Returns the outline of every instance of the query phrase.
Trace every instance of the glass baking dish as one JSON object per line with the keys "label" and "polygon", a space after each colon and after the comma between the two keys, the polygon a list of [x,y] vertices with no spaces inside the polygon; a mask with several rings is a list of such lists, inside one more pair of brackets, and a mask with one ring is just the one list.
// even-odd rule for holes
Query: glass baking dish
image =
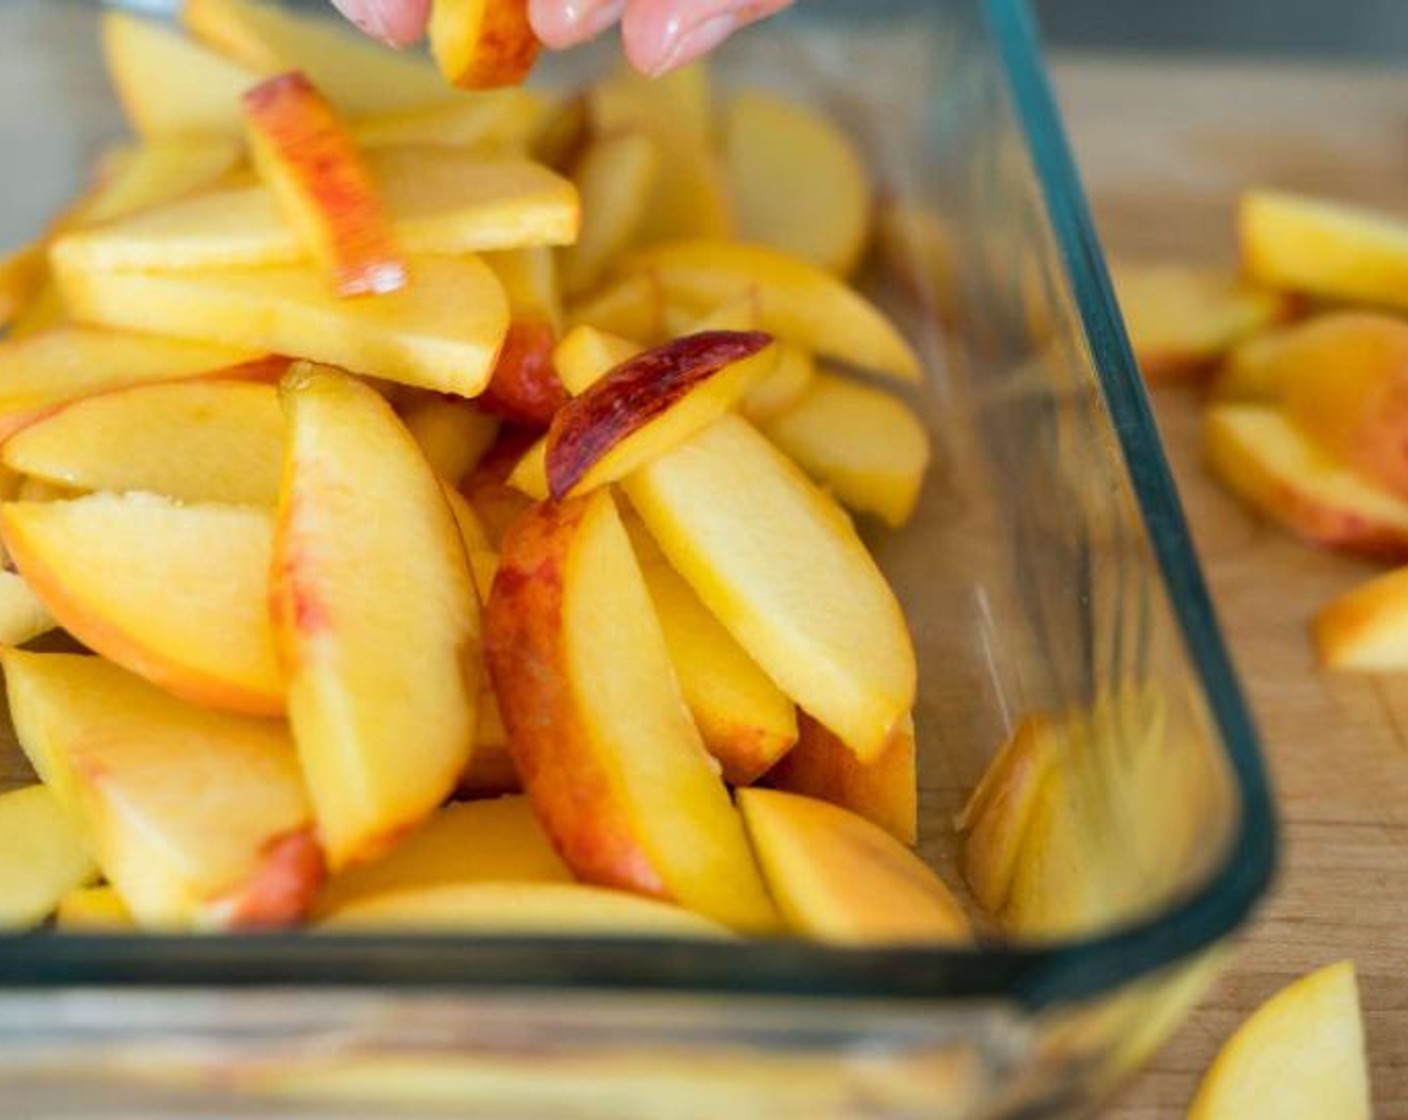
{"label": "glass baking dish", "polygon": [[[1053,843],[1029,860],[1021,933],[988,932],[974,949],[835,949],[788,939],[744,944],[412,936],[0,937],[0,1115],[113,1117],[443,1115],[492,1118],[832,1117],[961,1118],[1062,1115],[1085,1112],[1151,1051],[1213,975],[1224,943],[1265,891],[1274,865],[1275,827],[1256,739],[1215,622],[1039,57],[1033,24],[1023,0],[934,0],[924,3],[807,0],[788,16],[744,35],[717,56],[718,84],[776,86],[825,106],[865,144],[888,199],[933,214],[941,245],[891,245],[890,265],[912,251],[924,299],[901,295],[891,267],[876,263],[864,282],[899,313],[928,360],[928,381],[916,398],[938,449],[916,521],[872,540],[909,613],[920,657],[921,852],[957,887],[955,817],[990,759],[1026,715],[1043,711],[1062,729],[1062,794],[1049,805]],[[95,6],[54,0],[0,0],[0,249],[22,243],[82,182],[92,158],[122,130],[100,65]],[[576,80],[613,62],[604,49],[554,61],[545,80]],[[0,788],[32,780],[6,726],[0,745]]]}

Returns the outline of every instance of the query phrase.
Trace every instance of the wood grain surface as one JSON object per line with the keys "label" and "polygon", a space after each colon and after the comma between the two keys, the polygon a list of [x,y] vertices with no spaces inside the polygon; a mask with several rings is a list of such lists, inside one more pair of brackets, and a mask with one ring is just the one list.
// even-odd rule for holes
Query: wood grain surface
{"label": "wood grain surface", "polygon": [[[1200,408],[1196,390],[1161,389],[1155,395],[1156,412],[1224,627],[1262,733],[1277,790],[1283,825],[1283,863],[1273,900],[1262,912],[1232,969],[1108,1115],[1119,1120],[1181,1118],[1219,1045],[1262,1000],[1303,972],[1348,956],[1359,965],[1378,1120],[1408,1117],[1408,678],[1329,676],[1316,670],[1306,627],[1318,604],[1376,572],[1374,567],[1304,547],[1244,511],[1208,478],[1200,463]],[[1265,184],[1381,204],[1408,214],[1408,75],[1279,65],[1064,58],[1055,66],[1059,96],[1107,250],[1120,257],[1227,263],[1235,258],[1233,219],[1236,196],[1246,185]]]}

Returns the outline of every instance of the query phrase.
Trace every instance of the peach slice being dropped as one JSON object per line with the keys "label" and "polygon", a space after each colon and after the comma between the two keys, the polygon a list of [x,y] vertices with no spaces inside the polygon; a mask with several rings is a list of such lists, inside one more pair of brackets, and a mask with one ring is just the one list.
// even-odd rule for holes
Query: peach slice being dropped
{"label": "peach slice being dropped", "polygon": [[245,93],[243,103],[252,158],[260,176],[316,261],[332,274],[337,292],[344,296],[387,293],[404,287],[408,278],[392,234],[386,209],[364,160],[333,109],[303,73],[295,71],[269,79]]}
{"label": "peach slice being dropped", "polygon": [[277,496],[283,444],[283,422],[275,389],[268,384],[203,379],[118,389],[72,402],[10,437],[0,450],[5,465],[28,476],[81,490],[145,491],[188,502],[214,502],[273,506]]}
{"label": "peach slice being dropped", "polygon": [[550,493],[556,501],[617,480],[681,443],[725,414],[758,379],[774,367],[778,354],[770,336],[759,332],[714,331],[687,336],[640,354],[617,367],[562,407],[554,416],[546,438],[546,471]]}
{"label": "peach slice being dropped", "polygon": [[623,483],[630,500],[668,559],[735,639],[789,697],[838,735],[865,762],[877,758],[913,705],[917,674],[914,651],[899,603],[844,512],[763,436],[742,418],[727,416],[631,474]]}
{"label": "peach slice being dropped", "polygon": [[[512,156],[487,157],[463,150],[396,147],[367,152],[365,160],[373,188],[390,220],[393,242],[406,253],[456,257],[475,252],[571,242],[577,231],[579,210],[572,184],[538,164]],[[68,232],[54,244],[55,265],[96,269],[178,270],[299,263],[310,258],[306,242],[283,214],[273,194],[260,184],[208,191],[136,213],[98,227]]]}
{"label": "peach slice being dropped", "polygon": [[342,111],[355,115],[413,109],[447,100],[447,91],[435,69],[413,54],[390,51],[335,19],[301,15],[281,5],[240,0],[184,0],[180,18],[192,34],[218,52],[265,77],[292,69],[303,69]]}
{"label": "peach slice being dropped", "polygon": [[800,716],[797,742],[766,775],[765,785],[826,801],[874,822],[907,846],[914,847],[918,836],[918,800],[915,733],[912,717],[902,722],[881,754],[872,763],[862,763],[837,737],[806,714]]}
{"label": "peach slice being dropped", "polygon": [[1188,1115],[1189,1120],[1252,1120],[1263,1117],[1278,1120],[1368,1120],[1372,1114],[1363,1025],[1353,962],[1343,961],[1301,978],[1263,1004],[1237,1031],[1223,1047],[1201,1085]]}
{"label": "peach slice being dropped", "polygon": [[728,938],[727,928],[685,908],[623,892],[575,883],[520,882],[487,882],[441,885],[384,894],[347,905],[320,925],[324,932],[362,932],[379,929],[414,930],[495,935]]}
{"label": "peach slice being dropped", "polygon": [[612,259],[629,245],[639,226],[660,172],[661,155],[658,144],[645,132],[627,131],[596,137],[583,152],[572,173],[582,205],[582,224],[577,243],[562,250],[563,289],[569,296],[585,295],[595,287]]}
{"label": "peach slice being dropped", "polygon": [[368,301],[343,301],[331,293],[318,269],[304,265],[262,268],[222,268],[174,273],[65,268],[59,273],[65,297],[76,318],[91,323],[232,346],[240,345],[317,360],[388,380],[474,397],[487,383],[509,322],[500,283],[477,258],[419,258],[411,260],[411,283],[406,289]]}
{"label": "peach slice being dropped", "polygon": [[1408,569],[1399,569],[1381,575],[1342,594],[1321,608],[1314,621],[1313,632],[1321,664],[1332,669],[1371,672],[1396,672],[1408,667]]}
{"label": "peach slice being dropped", "polygon": [[1252,190],[1242,196],[1237,219],[1243,267],[1250,278],[1271,287],[1336,299],[1408,308],[1408,220],[1368,209],[1278,191]]}
{"label": "peach slice being dropped", "polygon": [[58,625],[55,619],[24,578],[12,571],[0,570],[0,646],[18,646],[52,630]]}
{"label": "peach slice being dropped", "polygon": [[17,339],[0,340],[0,439],[5,438],[69,401],[114,389],[147,383],[168,382],[204,376],[254,378],[277,376],[286,362],[268,358],[258,351],[93,328],[66,326]]}
{"label": "peach slice being dropped", "polygon": [[54,913],[55,925],[60,932],[77,933],[129,932],[135,928],[131,915],[117,891],[109,885],[74,888],[60,899]]}
{"label": "peach slice being dropped", "polygon": [[1408,502],[1388,489],[1374,484],[1320,448],[1276,407],[1252,404],[1219,404],[1209,409],[1205,420],[1207,462],[1215,475],[1233,492],[1262,514],[1312,542],[1373,557],[1408,561]]}
{"label": "peach slice being dropped", "polygon": [[817,373],[798,403],[766,424],[762,430],[805,471],[849,508],[877,515],[892,528],[905,524],[914,512],[930,457],[930,441],[924,424],[905,403],[889,392],[829,373]]}
{"label": "peach slice being dropped", "polygon": [[622,264],[627,276],[650,276],[660,287],[667,302],[710,308],[755,292],[761,329],[822,356],[905,381],[921,380],[919,358],[892,323],[874,305],[827,271],[780,251],[762,245],[696,240],[665,244],[633,254]]}
{"label": "peach slice being dropped", "polygon": [[745,840],[741,821],[688,713],[666,644],[628,538],[608,490],[560,504],[540,503],[510,528],[486,613],[486,657],[525,789],[560,854],[580,879],[673,901],[738,930],[760,932],[773,928],[776,919]]}
{"label": "peach slice being dropped", "polygon": [[776,790],[750,788],[737,790],[738,804],[766,880],[790,929],[800,935],[843,944],[891,942],[968,942],[971,936],[963,910],[946,886],[922,860],[883,829],[860,816],[824,801]]}
{"label": "peach slice being dropped", "polygon": [[442,75],[456,87],[474,90],[516,85],[526,79],[536,60],[541,45],[529,22],[527,0],[433,0],[429,28],[430,49]]}
{"label": "peach slice being dropped", "polygon": [[281,715],[285,700],[266,611],[272,527],[269,511],[230,505],[182,505],[154,495],[100,493],[66,501],[4,503],[0,508],[0,530],[9,553],[27,581],[64,628],[89,647],[188,701],[255,715]]}
{"label": "peach slice being dropped", "polygon": [[287,676],[289,714],[329,865],[336,870],[378,854],[444,802],[471,758],[480,660],[479,609],[461,536],[440,484],[414,440],[380,396],[345,373],[298,365],[281,386],[288,427],[284,490],[280,502],[271,593],[276,634]]}
{"label": "peach slice being dropped", "polygon": [[525,796],[449,804],[396,844],[381,860],[349,869],[331,879],[317,901],[315,913],[329,916],[383,894],[481,882],[572,882],[571,873],[556,854]]}
{"label": "peach slice being dropped", "polygon": [[6,651],[1,656],[18,739],[39,769],[55,773],[60,800],[75,812],[101,869],[141,925],[161,929],[263,925],[295,921],[309,905],[324,873],[293,748],[284,723],[226,714],[188,705],[98,657]]}
{"label": "peach slice being dropped", "polygon": [[0,793],[0,850],[5,853],[0,865],[0,930],[18,930],[38,925],[50,915],[68,892],[92,880],[98,874],[82,833],[57,797],[43,785],[33,785]]}
{"label": "peach slice being dropped", "polygon": [[723,147],[742,239],[769,244],[843,277],[853,271],[866,246],[873,198],[869,178],[852,142],[831,120],[804,106],[759,90],[737,94],[728,105],[723,124]]}
{"label": "peach slice being dropped", "polygon": [[236,134],[240,127],[239,97],[260,79],[259,73],[225,60],[158,22],[107,9],[102,16],[102,38],[107,70],[129,121],[139,134],[150,137],[217,133]]}

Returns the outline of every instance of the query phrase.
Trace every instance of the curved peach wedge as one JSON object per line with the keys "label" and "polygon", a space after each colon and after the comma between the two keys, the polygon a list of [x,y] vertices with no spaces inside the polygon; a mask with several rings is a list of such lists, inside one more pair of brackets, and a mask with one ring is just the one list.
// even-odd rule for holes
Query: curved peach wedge
{"label": "curved peach wedge", "polygon": [[769,336],[760,332],[715,331],[686,336],[628,359],[563,406],[554,416],[546,440],[546,468],[549,491],[556,501],[617,480],[685,440],[726,413],[743,394],[776,364],[777,350]]}
{"label": "curved peach wedge", "polygon": [[39,925],[50,915],[69,891],[91,881],[97,873],[83,833],[56,796],[43,785],[32,785],[0,793],[0,849],[6,856],[0,863],[0,930],[17,930]]}
{"label": "curved peach wedge", "polygon": [[274,546],[272,600],[275,633],[287,678],[289,715],[324,848],[334,871],[380,853],[449,797],[471,757],[478,692],[479,610],[464,546],[440,483],[409,433],[380,396],[343,372],[297,365],[280,387],[287,420],[287,457]]}
{"label": "curved peach wedge", "polygon": [[452,84],[461,88],[474,90],[517,85],[525,79],[533,67],[541,46],[529,23],[527,0],[433,0],[429,28],[430,50],[442,75]]}
{"label": "curved peach wedge", "polygon": [[1313,635],[1322,666],[1338,670],[1370,672],[1396,672],[1408,668],[1408,569],[1398,569],[1378,576],[1340,595],[1322,607],[1313,621]]}
{"label": "curved peach wedge", "polygon": [[273,525],[268,511],[229,505],[182,505],[154,495],[98,493],[67,501],[9,502],[0,507],[0,527],[8,551],[24,577],[62,626],[87,646],[188,701],[254,715],[282,715],[285,697],[267,616],[268,577]]}
{"label": "curved peach wedge", "polygon": [[524,787],[560,854],[581,880],[674,901],[737,930],[760,932],[773,927],[775,916],[747,846],[741,822],[690,718],[645,584],[610,493],[601,489],[580,499],[536,505],[509,529],[486,615],[486,657]]}

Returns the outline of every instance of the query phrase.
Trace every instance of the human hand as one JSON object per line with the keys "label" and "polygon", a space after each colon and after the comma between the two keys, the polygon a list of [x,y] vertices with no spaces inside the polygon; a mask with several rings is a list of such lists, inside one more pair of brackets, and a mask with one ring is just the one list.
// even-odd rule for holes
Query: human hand
{"label": "human hand", "polygon": [[[645,74],[658,75],[709,52],[735,31],[789,6],[792,0],[527,0],[533,30],[548,48],[564,49],[586,42],[619,22],[626,54],[632,65]],[[332,0],[345,15],[368,34],[396,46],[410,45],[424,36],[432,0]]]}

